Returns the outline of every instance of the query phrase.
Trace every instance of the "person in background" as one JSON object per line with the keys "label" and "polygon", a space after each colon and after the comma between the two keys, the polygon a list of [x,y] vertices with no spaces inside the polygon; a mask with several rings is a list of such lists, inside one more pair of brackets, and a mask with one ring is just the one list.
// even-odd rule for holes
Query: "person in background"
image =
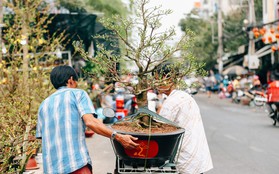
{"label": "person in background", "polygon": [[92,174],[92,164],[86,144],[85,137],[85,128],[88,127],[98,134],[118,141],[126,148],[135,148],[139,145],[134,142],[137,138],[127,135],[119,134],[105,126],[102,122],[97,119],[92,115],[95,111],[91,100],[85,91],[77,88],[78,75],[72,67],[63,65],[65,66],[58,66],[53,69],[50,74],[50,80],[56,91],[44,100],[41,104],[38,110],[38,117],[36,131],[36,138],[42,139],[43,168],[45,174],[64,174],[68,173],[75,174],[79,173],[88,174]]}
{"label": "person in background", "polygon": [[261,91],[262,89],[261,81],[259,80],[259,76],[257,75],[255,75],[254,74],[252,83],[253,87],[252,85],[252,90],[254,90]]}
{"label": "person in background", "polygon": [[[267,99],[268,99],[266,107],[268,112],[269,112],[269,116],[273,119],[275,119],[275,112],[278,108],[277,109],[276,105],[279,101],[279,63],[275,63],[271,70],[268,71],[267,78],[267,84],[268,82],[267,90],[266,95],[267,93]],[[275,126],[276,122],[276,120],[274,123]]]}
{"label": "person in background", "polygon": [[229,84],[229,82],[228,75],[225,75],[223,81],[222,82],[224,87],[225,87],[226,89]]}
{"label": "person in background", "polygon": [[248,80],[248,76],[246,75],[242,75],[242,78],[239,80],[240,88],[244,90],[245,91],[247,91],[249,89]]}
{"label": "person in background", "polygon": [[184,174],[198,174],[206,172],[213,168],[213,165],[210,152],[205,133],[203,124],[202,119],[199,108],[195,100],[187,93],[185,91],[177,90],[175,80],[177,75],[170,75],[171,69],[171,63],[165,63],[156,68],[154,73],[155,75],[155,79],[162,75],[165,83],[158,84],[156,88],[159,93],[163,93],[168,96],[163,103],[159,113],[162,116],[177,124],[179,126],[185,129],[185,132],[180,152],[178,156],[177,167],[179,173]]}
{"label": "person in background", "polygon": [[237,76],[232,83],[233,85],[234,90],[236,90],[240,88],[241,87],[240,84],[241,77],[239,76]]}
{"label": "person in background", "polygon": [[220,84],[220,91],[218,95],[219,95],[219,98],[222,98],[220,99],[228,97],[229,93],[228,94],[227,88],[229,84],[228,76],[226,75],[225,75],[221,83]]}
{"label": "person in background", "polygon": [[208,76],[204,78],[204,83],[206,91],[208,98],[210,98],[212,93],[212,87],[214,86],[214,82],[211,75],[209,73]]}

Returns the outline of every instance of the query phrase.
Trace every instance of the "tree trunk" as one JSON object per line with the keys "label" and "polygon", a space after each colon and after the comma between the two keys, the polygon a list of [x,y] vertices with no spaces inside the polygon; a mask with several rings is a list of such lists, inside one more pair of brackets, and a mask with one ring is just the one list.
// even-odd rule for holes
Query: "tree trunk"
{"label": "tree trunk", "polygon": [[149,84],[147,80],[147,77],[145,76],[139,76],[139,78],[140,80],[138,85],[137,86],[136,96],[137,100],[138,107],[142,107],[147,106],[148,102],[147,104],[147,89],[150,88],[148,85]]}
{"label": "tree trunk", "polygon": [[147,106],[148,102],[147,104],[147,92],[145,92],[147,91],[143,92],[140,94],[139,94],[136,96],[137,100],[138,107],[142,107]]}
{"label": "tree trunk", "polygon": [[[22,92],[23,94],[21,95],[25,95],[28,96],[29,88],[28,80],[29,78],[29,66],[28,47],[28,27],[27,29],[28,21],[27,23],[28,15],[26,14],[22,15],[27,17],[25,18],[23,18],[22,33],[22,37],[21,39],[26,41],[24,41],[22,42],[23,50],[23,63],[22,67],[23,71],[23,75],[22,88],[23,88]],[[30,131],[31,117],[29,116],[24,135],[23,152],[22,163],[25,163],[27,158],[26,154],[28,143],[28,138]],[[30,114],[28,113],[26,112],[26,114]],[[20,166],[24,166],[23,164]]]}

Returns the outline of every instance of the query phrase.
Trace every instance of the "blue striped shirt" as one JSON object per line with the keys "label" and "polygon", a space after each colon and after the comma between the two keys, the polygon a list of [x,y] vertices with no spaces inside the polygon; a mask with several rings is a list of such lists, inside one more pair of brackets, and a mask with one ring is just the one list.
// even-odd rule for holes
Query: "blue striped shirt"
{"label": "blue striped shirt", "polygon": [[86,144],[84,131],[86,127],[82,119],[82,115],[96,112],[95,111],[92,102],[87,93],[83,90],[79,89],[62,87],[43,101],[40,106],[38,113],[36,136],[38,138],[42,138],[43,166],[44,170],[44,174],[64,174],[72,172],[88,164],[92,164]]}

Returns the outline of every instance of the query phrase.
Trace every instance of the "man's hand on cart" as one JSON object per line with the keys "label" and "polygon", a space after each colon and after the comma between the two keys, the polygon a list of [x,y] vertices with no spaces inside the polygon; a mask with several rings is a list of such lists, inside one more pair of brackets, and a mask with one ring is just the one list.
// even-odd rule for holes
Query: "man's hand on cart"
{"label": "man's hand on cart", "polygon": [[115,136],[115,138],[124,148],[129,149],[133,149],[138,147],[139,145],[139,144],[135,142],[138,138],[134,137],[130,135],[125,135],[117,133]]}

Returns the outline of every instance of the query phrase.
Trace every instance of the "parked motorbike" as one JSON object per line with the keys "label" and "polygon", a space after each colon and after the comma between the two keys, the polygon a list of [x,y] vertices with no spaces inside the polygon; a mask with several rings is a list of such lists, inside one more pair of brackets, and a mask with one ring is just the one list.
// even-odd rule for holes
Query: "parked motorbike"
{"label": "parked motorbike", "polygon": [[267,97],[265,93],[266,92],[255,90],[249,90],[244,92],[245,96],[247,96],[255,106],[263,106],[267,101]]}

